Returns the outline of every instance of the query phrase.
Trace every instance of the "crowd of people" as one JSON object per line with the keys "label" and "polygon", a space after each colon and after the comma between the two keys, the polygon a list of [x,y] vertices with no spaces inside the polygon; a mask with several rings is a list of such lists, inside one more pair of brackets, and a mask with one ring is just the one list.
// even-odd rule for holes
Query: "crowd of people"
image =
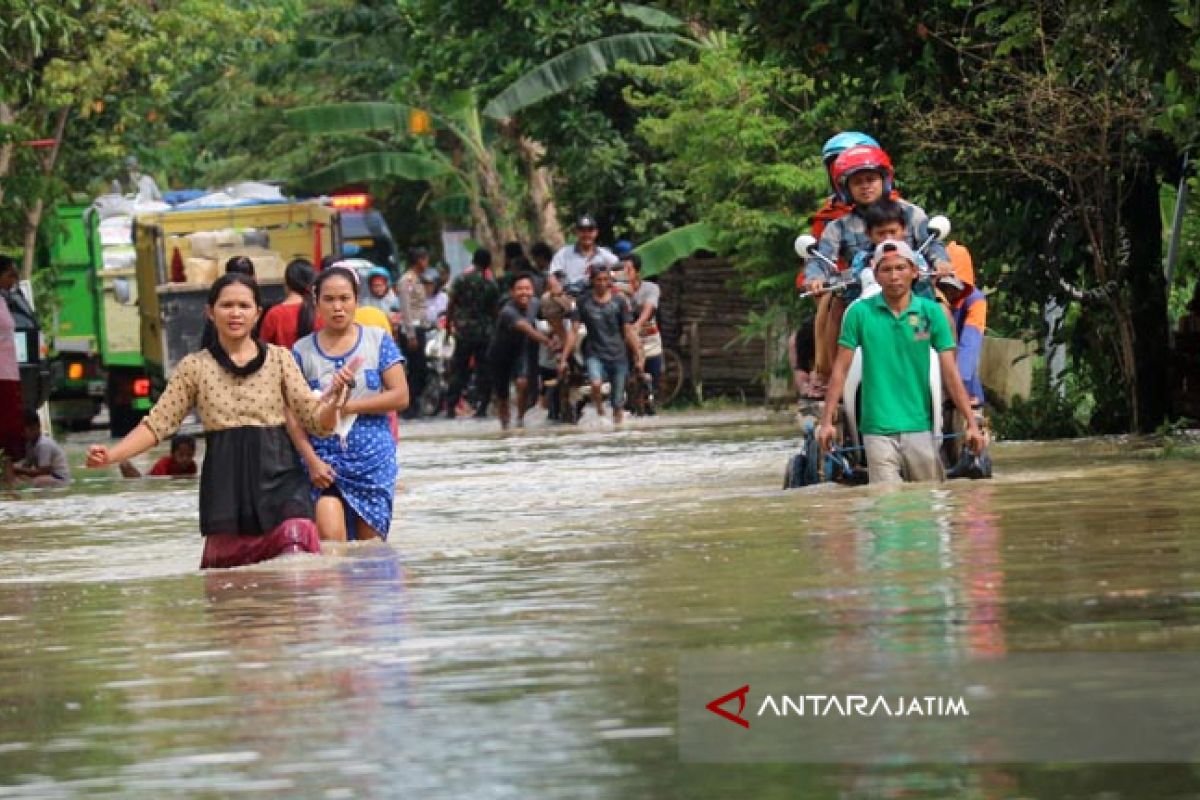
{"label": "crowd of people", "polygon": [[[471,266],[444,291],[424,249],[410,251],[406,270],[394,284],[385,270],[360,272],[345,261],[331,261],[319,271],[309,262],[295,259],[285,270],[286,299],[266,310],[252,265],[233,259],[208,291],[204,346],[179,362],[150,414],[116,445],[91,445],[85,462],[89,468],[116,467],[127,478],[143,477],[130,459],[169,439],[171,452],[155,461],[150,476],[200,476],[200,528],[205,540],[201,568],[238,566],[293,552],[320,552],[322,542],[387,538],[397,477],[397,414],[405,412],[423,378],[414,365],[423,362],[425,338],[433,327],[443,323],[458,341],[446,413],[456,416],[459,397],[469,384],[475,387],[480,415],[494,398],[501,425],[509,426],[513,390],[518,425],[542,385],[552,386],[564,376],[571,353],[581,346],[598,413],[602,414],[600,382],[610,380],[613,418],[621,419],[623,378],[631,363],[640,371],[655,341],[656,286],[640,280],[640,262],[631,251],[622,257],[595,245],[595,221],[585,215],[578,220],[579,240],[556,253],[537,245],[530,260],[518,248],[505,248],[506,274],[497,280],[488,250],[475,251]],[[30,415],[25,432],[30,457],[16,469],[41,485],[69,479],[62,450],[41,432],[36,415]],[[176,433],[188,414],[196,411],[206,434],[204,468],[195,469],[196,439]],[[624,265],[627,287],[613,288],[613,268]]]}
{"label": "crowd of people", "polygon": [[[505,247],[503,277],[496,279],[489,250],[476,250],[467,269],[451,283],[446,313],[447,327],[455,342],[444,412],[449,419],[467,412],[486,419],[493,399],[502,429],[514,424],[522,427],[526,413],[536,402],[544,406],[551,422],[572,419],[570,391],[576,378],[588,386],[596,416],[605,417],[604,390],[608,386],[608,402],[614,423],[622,422],[626,403],[625,390],[632,369],[636,376],[646,371],[655,387],[662,374],[662,345],[657,326],[658,286],[641,278],[641,259],[627,242],[614,251],[597,244],[598,225],[593,217],[584,213],[576,220],[574,241],[555,252],[541,242],[532,247],[528,258],[516,242]],[[466,412],[460,401],[471,386],[475,411]]]}

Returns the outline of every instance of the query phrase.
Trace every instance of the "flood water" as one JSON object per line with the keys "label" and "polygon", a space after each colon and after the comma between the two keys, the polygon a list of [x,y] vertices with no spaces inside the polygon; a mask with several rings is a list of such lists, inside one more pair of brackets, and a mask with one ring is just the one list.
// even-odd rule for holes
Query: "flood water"
{"label": "flood water", "polygon": [[[465,421],[410,426],[400,449],[402,480],[390,545],[351,547],[343,556],[297,557],[248,568],[200,573],[195,483],[77,472],[72,489],[0,494],[0,796],[185,796],[567,798],[881,797],[1014,798],[1178,798],[1200,796],[1200,776],[1192,766],[1128,765],[891,766],[690,764],[679,757],[676,677],[681,656],[714,648],[868,655],[881,649],[997,659],[1019,652],[1200,651],[1200,490],[1192,460],[1156,460],[1117,440],[996,446],[996,479],[890,491],[824,486],[786,493],[778,488],[796,437],[790,417],[763,412],[669,415],[619,431],[533,429],[503,438],[489,425]],[[81,462],[87,436],[68,442],[73,464]]]}

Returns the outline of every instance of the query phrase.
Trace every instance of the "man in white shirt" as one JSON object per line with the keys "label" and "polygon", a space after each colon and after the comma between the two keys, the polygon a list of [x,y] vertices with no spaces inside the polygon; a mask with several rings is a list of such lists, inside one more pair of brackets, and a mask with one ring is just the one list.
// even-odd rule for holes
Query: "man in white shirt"
{"label": "man in white shirt", "polygon": [[560,270],[564,272],[567,291],[574,296],[587,290],[593,265],[611,269],[617,266],[619,259],[608,249],[597,245],[598,227],[594,218],[588,214],[582,214],[575,223],[576,242],[560,249],[555,255],[550,266],[551,273]]}
{"label": "man in white shirt", "polygon": [[447,312],[449,298],[445,288],[440,286],[441,275],[436,268],[430,267],[422,274],[422,282],[426,292],[427,300],[425,310],[425,324],[428,329],[436,329],[439,321]]}

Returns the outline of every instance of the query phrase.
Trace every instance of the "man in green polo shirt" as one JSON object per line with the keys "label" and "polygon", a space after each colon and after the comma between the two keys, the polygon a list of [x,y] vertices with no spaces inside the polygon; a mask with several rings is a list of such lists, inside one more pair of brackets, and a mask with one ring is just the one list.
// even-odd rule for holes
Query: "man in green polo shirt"
{"label": "man in green polo shirt", "polygon": [[861,425],[871,483],[942,480],[944,474],[932,428],[932,401],[929,385],[929,361],[932,351],[937,351],[943,384],[964,420],[969,420],[964,443],[976,453],[985,445],[955,362],[955,342],[945,315],[936,302],[912,295],[912,285],[918,276],[915,255],[907,243],[889,239],[877,244],[872,262],[881,293],[854,303],[844,317],[837,355],[817,438],[823,450],[829,447],[834,436],[833,417],[856,348],[862,348]]}

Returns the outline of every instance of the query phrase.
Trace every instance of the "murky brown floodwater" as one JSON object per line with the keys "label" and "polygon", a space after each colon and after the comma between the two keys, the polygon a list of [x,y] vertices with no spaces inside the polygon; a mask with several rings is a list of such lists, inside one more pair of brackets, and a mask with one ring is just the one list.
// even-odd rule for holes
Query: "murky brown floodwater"
{"label": "murky brown floodwater", "polygon": [[[675,678],[680,656],[714,647],[869,654],[883,650],[988,657],[1028,651],[1200,651],[1200,487],[1193,462],[1132,457],[1129,446],[1112,441],[999,446],[994,481],[888,491],[824,487],[784,493],[778,489],[795,430],[785,417],[738,413],[667,418],[619,432],[530,430],[507,439],[471,422],[418,425],[401,445],[403,487],[390,546],[353,548],[345,556],[306,557],[201,575],[194,484],[83,473],[71,490],[0,496],[0,796],[130,796],[705,798],[743,797],[1164,798],[1200,796],[1200,776],[1184,766],[911,766],[693,765],[679,760]],[[69,445],[77,464],[87,438]]]}

